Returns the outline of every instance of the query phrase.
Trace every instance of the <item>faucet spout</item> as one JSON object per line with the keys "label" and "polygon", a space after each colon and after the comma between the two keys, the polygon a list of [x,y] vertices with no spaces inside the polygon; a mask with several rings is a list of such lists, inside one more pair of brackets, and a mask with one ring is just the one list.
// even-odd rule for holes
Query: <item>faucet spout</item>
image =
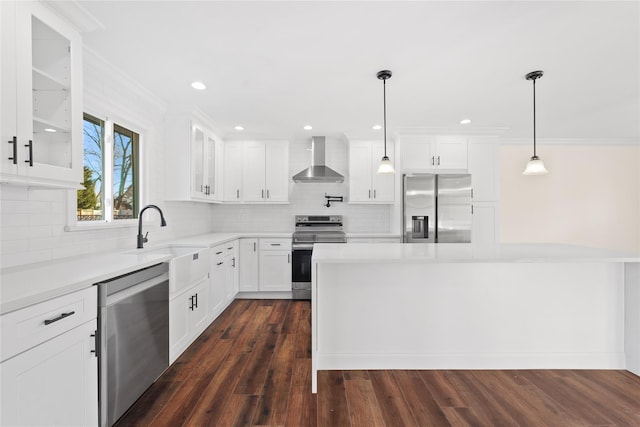
{"label": "faucet spout", "polygon": [[154,205],[148,205],[143,207],[140,212],[138,218],[138,224],[137,247],[138,249],[143,248],[143,244],[148,241],[145,234],[143,237],[142,230],[142,218],[143,214],[147,209],[151,208],[155,209],[159,212],[161,219],[161,227],[165,227],[167,225],[162,210],[158,206]]}

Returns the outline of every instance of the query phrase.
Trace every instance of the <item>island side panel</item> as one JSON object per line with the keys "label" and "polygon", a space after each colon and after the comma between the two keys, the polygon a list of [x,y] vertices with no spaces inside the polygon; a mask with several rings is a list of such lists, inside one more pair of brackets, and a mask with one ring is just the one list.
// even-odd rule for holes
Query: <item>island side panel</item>
{"label": "island side panel", "polygon": [[640,376],[640,263],[625,263],[625,345],[626,369],[635,374]]}
{"label": "island side panel", "polygon": [[624,267],[620,263],[318,263],[314,296],[315,320],[314,339],[314,370],[349,369],[542,369],[565,368],[624,369]]}

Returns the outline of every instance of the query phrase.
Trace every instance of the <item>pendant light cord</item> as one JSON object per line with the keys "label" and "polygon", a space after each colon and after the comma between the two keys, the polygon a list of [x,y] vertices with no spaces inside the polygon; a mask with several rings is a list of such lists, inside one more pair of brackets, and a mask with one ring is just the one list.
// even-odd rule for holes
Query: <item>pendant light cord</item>
{"label": "pendant light cord", "polygon": [[386,79],[384,79],[383,82],[383,115],[384,135],[384,156],[387,157],[386,146]]}

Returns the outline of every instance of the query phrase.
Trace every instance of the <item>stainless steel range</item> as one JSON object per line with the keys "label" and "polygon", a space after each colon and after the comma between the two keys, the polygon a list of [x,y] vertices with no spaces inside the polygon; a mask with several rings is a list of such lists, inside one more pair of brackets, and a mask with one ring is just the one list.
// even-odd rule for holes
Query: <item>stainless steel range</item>
{"label": "stainless steel range", "polygon": [[317,243],[346,243],[346,235],[343,230],[343,215],[295,215],[295,231],[292,237],[292,289],[293,299],[306,300],[311,300],[311,261],[313,246]]}

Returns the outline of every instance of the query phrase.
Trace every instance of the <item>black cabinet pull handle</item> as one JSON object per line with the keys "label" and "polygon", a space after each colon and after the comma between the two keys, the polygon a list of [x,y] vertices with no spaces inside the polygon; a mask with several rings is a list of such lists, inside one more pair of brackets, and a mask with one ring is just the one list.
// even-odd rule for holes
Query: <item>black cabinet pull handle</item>
{"label": "black cabinet pull handle", "polygon": [[216,264],[218,265],[218,266],[223,264],[223,262],[220,262]]}
{"label": "black cabinet pull handle", "polygon": [[64,313],[63,313],[59,316],[55,318],[51,319],[46,319],[44,322],[45,325],[48,325],[52,323],[56,322],[72,315],[75,314],[75,311],[70,311],[72,312]]}
{"label": "black cabinet pull handle", "polygon": [[9,144],[13,144],[12,151],[12,157],[7,158],[10,160],[12,160],[13,165],[17,164],[17,138],[15,135],[12,140],[8,141]]}
{"label": "black cabinet pull handle", "polygon": [[235,267],[236,265],[236,260],[234,256],[232,259],[232,267]]}
{"label": "black cabinet pull handle", "polygon": [[437,159],[437,165],[440,165],[440,156],[438,156]]}
{"label": "black cabinet pull handle", "polygon": [[239,199],[239,189],[236,191],[237,195],[237,199]]}
{"label": "black cabinet pull handle", "polygon": [[30,139],[28,144],[24,144],[26,145],[24,146],[29,148],[29,159],[24,161],[26,162],[24,163],[29,163],[29,167],[33,167],[33,143]]}
{"label": "black cabinet pull handle", "polygon": [[196,292],[195,297],[195,308],[198,308],[198,295]]}
{"label": "black cabinet pull handle", "polygon": [[194,309],[194,296],[190,296],[190,304],[191,304],[189,308],[192,312]]}
{"label": "black cabinet pull handle", "polygon": [[270,197],[269,189],[267,189],[266,191],[267,197],[268,200]]}
{"label": "black cabinet pull handle", "polygon": [[256,242],[253,242],[253,251],[256,252]]}
{"label": "black cabinet pull handle", "polygon": [[216,255],[219,255],[223,253],[222,251],[218,251],[220,252],[216,252]]}

